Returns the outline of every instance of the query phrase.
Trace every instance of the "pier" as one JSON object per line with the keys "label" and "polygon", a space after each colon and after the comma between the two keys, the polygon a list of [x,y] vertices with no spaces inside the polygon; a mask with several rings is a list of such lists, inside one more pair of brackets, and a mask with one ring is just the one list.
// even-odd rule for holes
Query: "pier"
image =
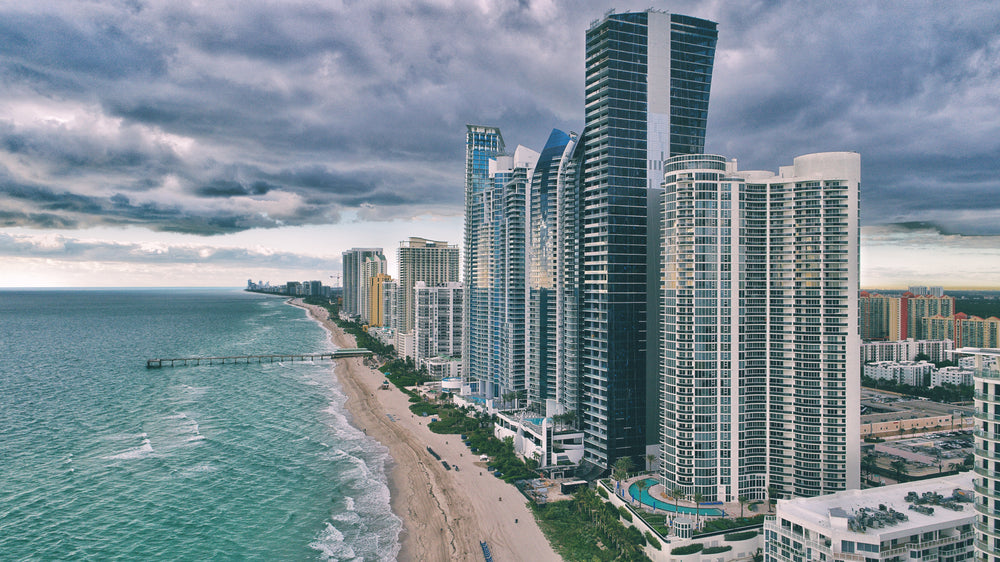
{"label": "pier", "polygon": [[248,355],[220,357],[168,358],[147,359],[146,367],[150,369],[166,367],[197,365],[255,364],[282,362],[309,361],[368,356],[373,355],[370,350],[363,348],[337,349],[331,353],[313,354],[284,354]]}

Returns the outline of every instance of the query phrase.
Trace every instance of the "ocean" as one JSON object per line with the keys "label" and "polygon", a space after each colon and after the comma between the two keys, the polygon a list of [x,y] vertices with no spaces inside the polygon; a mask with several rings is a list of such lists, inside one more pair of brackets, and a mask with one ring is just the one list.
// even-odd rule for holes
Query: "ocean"
{"label": "ocean", "polygon": [[0,560],[392,560],[398,555],[401,521],[390,510],[386,473],[388,450],[349,424],[331,361],[146,368],[146,358],[326,352],[334,349],[322,328],[283,299],[228,289],[130,289],[126,290],[0,290]]}

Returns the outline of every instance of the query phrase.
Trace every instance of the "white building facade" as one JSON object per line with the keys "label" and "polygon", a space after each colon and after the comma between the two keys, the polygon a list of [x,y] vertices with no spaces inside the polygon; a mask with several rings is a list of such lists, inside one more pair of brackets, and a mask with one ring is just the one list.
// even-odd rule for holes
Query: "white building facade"
{"label": "white building facade", "polygon": [[858,199],[861,157],[856,153],[840,152],[801,156],[775,174],[766,172],[737,172],[735,161],[712,155],[680,156],[664,161],[663,256],[661,387],[661,478],[667,489],[678,488],[688,494],[700,493],[707,501],[734,501],[740,496],[763,500],[771,487],[779,497],[814,496],[860,487],[860,337],[858,327]]}
{"label": "white building facade", "polygon": [[933,362],[941,362],[949,359],[949,353],[954,347],[954,342],[950,340],[920,340],[909,339],[898,341],[879,341],[863,342],[862,347],[862,361],[866,363],[884,361],[914,361],[918,355],[926,355]]}
{"label": "white building facade", "polygon": [[931,374],[935,369],[934,365],[926,361],[915,362],[911,361],[882,361],[866,364],[864,368],[864,376],[878,380],[887,380],[918,387],[924,387],[933,386],[929,384]]}
{"label": "white building facade", "polygon": [[462,347],[462,328],[463,288],[461,283],[452,282],[439,286],[429,286],[422,281],[417,281],[413,287],[414,321],[413,327],[414,349],[414,359],[418,365],[423,364],[434,357],[443,356],[449,357],[460,355]]}
{"label": "white building facade", "polygon": [[976,428],[974,432],[975,448],[975,484],[977,519],[975,524],[976,534],[976,560],[983,562],[1000,562],[1000,371],[997,367],[1000,356],[1000,349],[960,348],[958,352],[972,357],[974,366],[975,404],[975,414]]}

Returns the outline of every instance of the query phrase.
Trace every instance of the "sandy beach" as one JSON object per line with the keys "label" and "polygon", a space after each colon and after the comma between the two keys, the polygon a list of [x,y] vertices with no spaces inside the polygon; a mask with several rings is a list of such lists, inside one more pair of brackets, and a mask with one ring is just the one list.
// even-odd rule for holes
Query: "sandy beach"
{"label": "sandy beach", "polygon": [[[346,406],[352,417],[352,423],[387,447],[393,460],[388,472],[392,509],[404,522],[399,560],[415,561],[484,560],[480,541],[487,541],[495,561],[526,560],[539,561],[560,560],[536,524],[524,497],[514,487],[486,472],[485,465],[465,447],[457,435],[441,435],[430,432],[426,425],[429,419],[413,415],[409,410],[408,396],[391,386],[389,390],[379,389],[384,379],[381,373],[364,365],[361,358],[337,359],[335,374],[348,398]],[[325,327],[338,347],[356,347],[355,339],[330,321],[326,309],[303,304],[299,298],[290,303],[307,309],[311,317]],[[459,470],[447,470],[426,451],[428,446]]]}

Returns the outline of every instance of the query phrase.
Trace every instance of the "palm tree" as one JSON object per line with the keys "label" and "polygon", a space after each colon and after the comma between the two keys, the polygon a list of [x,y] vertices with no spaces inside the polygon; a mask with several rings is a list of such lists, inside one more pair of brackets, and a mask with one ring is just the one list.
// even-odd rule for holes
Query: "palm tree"
{"label": "palm tree", "polygon": [[738,501],[740,505],[741,509],[740,519],[744,517],[744,507],[749,501],[749,497],[748,499],[745,495],[741,495],[739,496],[738,497]]}
{"label": "palm tree", "polygon": [[647,463],[647,471],[652,471],[651,467],[655,462],[657,460],[657,456],[653,454],[647,454],[645,458]]}
{"label": "palm tree", "polygon": [[701,492],[695,492],[692,497],[692,498],[696,505],[696,529],[700,527],[699,522],[700,524],[700,504],[704,498]]}
{"label": "palm tree", "polygon": [[[645,489],[649,487],[648,481],[644,478],[640,478],[635,484],[635,485],[639,492],[639,503],[642,504],[641,499],[642,494]],[[637,498],[633,498],[633,500]]]}
{"label": "palm tree", "polygon": [[909,472],[906,468],[906,463],[898,459],[893,461],[889,465],[896,474],[896,482],[900,482],[905,474]]}
{"label": "palm tree", "polygon": [[613,469],[613,478],[618,481],[619,486],[621,481],[625,479],[632,468],[632,461],[630,457],[620,457],[615,463]]}
{"label": "palm tree", "polygon": [[768,510],[770,514],[773,504],[777,498],[778,492],[777,487],[773,485],[769,485],[767,489],[768,502],[769,508]]}
{"label": "palm tree", "polygon": [[873,453],[868,453],[862,458],[861,463],[861,468],[865,471],[868,476],[868,480],[870,480],[871,476],[877,465],[877,458]]}
{"label": "palm tree", "polygon": [[685,496],[684,492],[680,488],[676,487],[670,490],[669,494],[674,500],[674,507],[675,505],[674,513],[675,517],[678,513],[678,507],[679,499]]}

